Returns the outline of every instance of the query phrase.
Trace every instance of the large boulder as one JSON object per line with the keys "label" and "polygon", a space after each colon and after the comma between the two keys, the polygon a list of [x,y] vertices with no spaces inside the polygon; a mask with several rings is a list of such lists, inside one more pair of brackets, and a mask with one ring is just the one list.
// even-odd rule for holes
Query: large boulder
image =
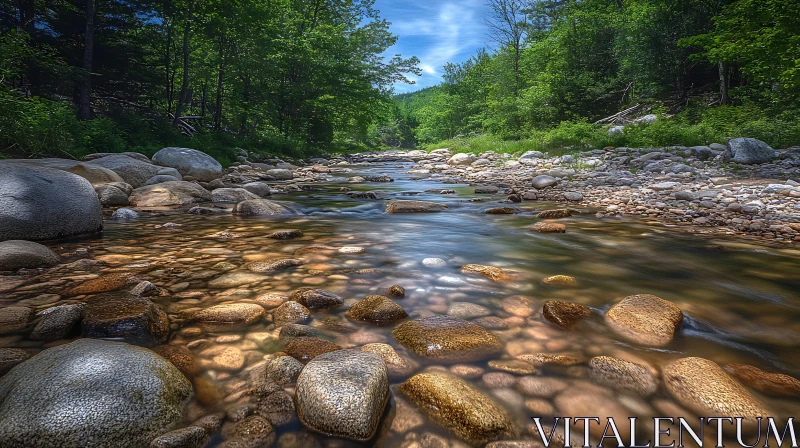
{"label": "large boulder", "polygon": [[240,202],[233,208],[233,214],[241,216],[286,216],[299,214],[296,211],[280,203],[265,199],[254,199]]}
{"label": "large boulder", "polygon": [[699,415],[730,416],[744,417],[745,421],[754,422],[756,417],[774,416],[762,401],[751,393],[714,362],[703,358],[690,357],[679,359],[667,365],[663,371],[663,379],[669,392],[682,404]]}
{"label": "large boulder", "polygon": [[135,159],[143,162],[150,163],[150,159],[145,155],[140,153],[132,152],[122,152],[118,153],[94,153],[86,155],[81,159],[84,161],[90,161],[109,156],[116,155],[124,155]]}
{"label": "large boulder", "polygon": [[70,159],[50,158],[45,158],[41,159],[10,159],[5,162],[18,163],[23,163],[35,166],[39,166],[57,169],[73,173],[78,175],[86,179],[94,186],[117,182],[123,182],[123,178],[113,171],[103,167],[82,162]]}
{"label": "large boulder", "polygon": [[0,445],[11,448],[20,447],[32,448],[106,446],[139,448],[148,446],[153,439],[180,421],[184,406],[193,393],[191,383],[173,365],[150,350],[122,343],[90,339],[80,339],[72,343],[50,348],[17,366],[0,379]]}
{"label": "large boulder", "polygon": [[92,160],[88,164],[100,166],[108,169],[118,174],[127,183],[136,188],[143,186],[147,180],[156,175],[161,168],[147,162],[122,154],[116,154]]}
{"label": "large boulder", "polygon": [[471,164],[477,160],[477,158],[474,154],[464,153],[460,153],[452,156],[447,162],[449,165],[458,166],[467,166]]}
{"label": "large boulder", "polygon": [[32,166],[25,164],[0,162],[0,241],[13,239],[42,240],[93,233],[102,229],[102,208],[98,197],[89,181],[77,175],[51,168]]}
{"label": "large boulder", "polygon": [[45,246],[41,244],[29,241],[19,240],[9,240],[0,242],[0,271],[14,271],[21,268],[41,268],[54,266],[60,262],[60,257]]}
{"label": "large boulder", "polygon": [[496,335],[480,326],[455,317],[438,315],[405,322],[397,327],[393,332],[394,337],[404,346],[418,355],[442,361],[459,362],[467,362],[483,359],[497,354],[502,347],[502,343]]}
{"label": "large boulder", "polygon": [[436,372],[417,374],[401,385],[399,390],[405,395],[432,420],[472,445],[481,446],[488,442],[511,435],[515,432],[513,423],[505,410],[496,403],[492,399],[462,380],[449,374]]}
{"label": "large boulder", "polygon": [[733,162],[745,164],[758,164],[770,162],[777,157],[777,153],[768,145],[762,141],[752,138],[736,138],[728,141],[727,149]]}
{"label": "large boulder", "polygon": [[173,147],[168,147],[160,150],[152,157],[153,163],[160,165],[177,169],[184,176],[190,176],[201,181],[210,181],[222,176],[222,165],[212,157],[205,153],[194,149]]}
{"label": "large boulder", "polygon": [[155,207],[181,205],[193,203],[206,202],[212,199],[211,192],[195,183],[183,181],[172,181],[137,188],[130,194],[129,201],[131,205],[139,207]]}
{"label": "large boulder", "polygon": [[627,297],[610,308],[606,315],[606,321],[614,332],[627,339],[644,345],[657,346],[664,346],[671,342],[678,327],[683,319],[683,314],[679,308],[670,302],[655,296],[647,294],[639,294]]}
{"label": "large boulder", "polygon": [[387,369],[381,357],[375,354],[357,350],[340,350],[317,356],[303,369],[297,381],[296,391],[297,411],[301,422],[310,429],[325,434],[359,440],[369,440],[375,435],[379,422],[390,396]]}

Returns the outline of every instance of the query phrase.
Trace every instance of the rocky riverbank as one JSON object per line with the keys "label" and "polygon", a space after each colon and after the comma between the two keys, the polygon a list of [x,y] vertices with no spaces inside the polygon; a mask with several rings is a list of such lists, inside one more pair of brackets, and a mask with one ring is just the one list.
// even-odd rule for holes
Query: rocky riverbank
{"label": "rocky riverbank", "polygon": [[414,176],[440,179],[444,184],[467,182],[477,187],[476,192],[499,192],[507,194],[509,204],[539,200],[566,202],[572,205],[596,209],[599,217],[642,216],[691,231],[755,236],[785,243],[800,242],[800,146],[777,151],[754,139],[734,139],[728,146],[715,144],[708,147],[624,148],[607,148],[554,157],[532,151],[517,158],[495,153],[453,155],[446,148],[429,152],[411,151],[357,156],[356,161],[390,161],[413,160],[417,165],[408,172]]}

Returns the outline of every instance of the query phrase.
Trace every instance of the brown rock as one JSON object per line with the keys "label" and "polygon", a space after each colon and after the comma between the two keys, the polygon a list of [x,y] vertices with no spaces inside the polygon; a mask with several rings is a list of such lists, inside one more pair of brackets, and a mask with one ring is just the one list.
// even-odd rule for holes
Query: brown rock
{"label": "brown rock", "polygon": [[88,294],[94,294],[119,290],[128,286],[132,286],[140,282],[144,279],[132,273],[109,273],[83,283],[75,287],[69,289],[64,292],[64,296],[74,296]]}
{"label": "brown rock", "polygon": [[314,309],[335,308],[341,306],[344,302],[342,298],[337,295],[321,289],[305,288],[300,288],[292,293],[290,300],[297,302],[310,309]]}
{"label": "brown rock", "polygon": [[322,354],[343,349],[342,347],[332,342],[315,337],[299,337],[291,340],[285,347],[284,352],[304,364],[306,364],[314,358]]}
{"label": "brown rock", "polygon": [[302,265],[303,261],[299,259],[278,259],[276,260],[261,261],[249,263],[247,266],[250,271],[262,273],[263,272],[274,272]]}
{"label": "brown rock", "polygon": [[485,214],[515,214],[519,212],[518,210],[512,207],[497,207],[486,210]]}
{"label": "brown rock", "polygon": [[606,356],[600,356],[591,359],[589,363],[591,377],[597,383],[610,388],[623,392],[630,392],[647,397],[652,395],[657,391],[659,382],[657,377],[646,367],[628,361]]}
{"label": "brown rock", "polygon": [[536,354],[526,354],[517,356],[517,359],[531,364],[536,367],[567,367],[582,364],[584,360],[575,356],[565,355],[559,355],[543,353],[538,353]]}
{"label": "brown rock", "polygon": [[394,337],[404,346],[420,356],[446,361],[458,362],[479,360],[497,354],[502,347],[501,341],[491,332],[475,324],[456,318],[448,316],[433,316],[402,323],[393,332]]}
{"label": "brown rock", "polygon": [[540,233],[566,233],[566,225],[555,223],[539,222],[530,227],[534,230]]}
{"label": "brown rock", "polygon": [[413,373],[416,368],[414,364],[396,352],[390,345],[381,343],[370,343],[361,347],[362,351],[373,353],[381,357],[385,363],[390,377],[397,378],[407,377]]}
{"label": "brown rock", "polygon": [[542,282],[543,285],[550,286],[562,286],[573,287],[578,285],[577,280],[573,277],[565,275],[556,275],[549,277],[545,278]]}
{"label": "brown rock", "polygon": [[27,350],[15,348],[0,348],[0,376],[5,374],[15,366],[32,357],[33,353]]}
{"label": "brown rock", "polygon": [[21,306],[9,306],[11,307],[0,308],[0,335],[4,334],[15,333],[28,327],[34,318],[35,314],[34,309]]}
{"label": "brown rock", "polygon": [[465,273],[476,273],[481,274],[490,279],[497,282],[502,282],[506,281],[510,279],[510,275],[498,268],[490,266],[479,265],[475,264],[468,264],[461,267],[461,271]]}
{"label": "brown rock", "polygon": [[675,332],[682,321],[683,315],[680,309],[670,302],[655,296],[647,294],[628,296],[610,309],[606,315],[606,320],[612,330],[621,336],[632,341],[646,345],[655,346],[663,346],[672,341]]}
{"label": "brown rock", "polygon": [[185,346],[171,345],[162,345],[154,348],[153,351],[169,361],[176,367],[190,380],[197,374],[197,368],[195,364],[194,359],[190,351]]}
{"label": "brown rock", "polygon": [[272,312],[273,321],[276,327],[280,327],[286,324],[300,323],[308,320],[311,316],[310,312],[306,307],[295,301],[288,301],[281,305]]}
{"label": "brown rock", "polygon": [[568,329],[593,313],[590,309],[582,305],[564,301],[548,300],[543,305],[542,313],[547,320],[564,329]]}
{"label": "brown rock", "polygon": [[766,372],[756,367],[742,364],[729,364],[723,368],[731,375],[745,385],[758,391],[766,395],[780,397],[800,397],[800,380],[787,375]]}
{"label": "brown rock", "polygon": [[426,201],[408,200],[393,200],[387,206],[386,211],[389,213],[427,213],[438,212],[448,208],[446,205]]}
{"label": "brown rock", "polygon": [[390,296],[399,298],[403,298],[405,295],[405,289],[402,287],[398,285],[393,285],[388,288],[387,293]]}
{"label": "brown rock", "polygon": [[537,218],[544,219],[557,219],[569,217],[573,216],[569,209],[555,209],[553,210],[546,210],[541,212],[537,214]]}
{"label": "brown rock", "polygon": [[515,432],[513,425],[505,410],[495,403],[492,399],[459,378],[443,373],[422,373],[414,376],[400,386],[400,391],[404,394],[424,413],[432,420],[450,431],[470,444],[481,445],[494,440],[511,435]]}
{"label": "brown rock", "polygon": [[263,307],[257,304],[243,303],[234,303],[213,306],[197,312],[191,315],[191,320],[196,322],[211,323],[220,323],[245,325],[250,324],[260,319],[264,312]]}
{"label": "brown rock", "polygon": [[403,319],[408,316],[407,312],[399,305],[390,299],[386,297],[378,295],[370,295],[353,305],[346,313],[348,317],[355,320],[376,323],[388,323]]}
{"label": "brown rock", "polygon": [[128,342],[149,345],[165,342],[169,333],[169,320],[165,312],[147,298],[133,296],[127,293],[107,293],[95,296],[87,301],[81,326],[83,335],[92,338],[121,338]]}

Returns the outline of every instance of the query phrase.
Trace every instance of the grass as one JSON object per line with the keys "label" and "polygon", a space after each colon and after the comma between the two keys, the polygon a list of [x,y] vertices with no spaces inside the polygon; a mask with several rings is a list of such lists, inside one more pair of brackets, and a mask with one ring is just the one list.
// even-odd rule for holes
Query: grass
{"label": "grass", "polygon": [[758,109],[745,106],[722,106],[698,112],[688,111],[675,117],[667,118],[662,116],[652,124],[628,124],[621,133],[608,134],[609,126],[595,125],[580,121],[563,122],[550,129],[530,131],[524,138],[517,140],[504,140],[492,135],[461,137],[421,146],[425,149],[449,148],[456,153],[462,152],[478,154],[489,151],[519,155],[527,151],[539,151],[554,156],[607,147],[641,147],[696,146],[714,143],[726,143],[730,138],[741,137],[757,138],[777,148],[800,145],[800,118],[787,114],[775,117],[767,117]]}

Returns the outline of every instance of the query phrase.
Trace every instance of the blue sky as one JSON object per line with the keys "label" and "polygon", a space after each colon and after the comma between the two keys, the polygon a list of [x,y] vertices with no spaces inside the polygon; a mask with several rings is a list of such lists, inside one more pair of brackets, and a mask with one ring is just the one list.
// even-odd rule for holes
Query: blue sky
{"label": "blue sky", "polygon": [[443,65],[448,62],[463,62],[488,43],[484,21],[487,8],[484,0],[376,0],[375,7],[391,24],[390,30],[398,37],[398,42],[385,53],[390,57],[397,53],[405,57],[416,56],[420,59],[420,67],[423,72],[422,76],[410,75],[416,82],[415,86],[399,83],[395,85],[396,93],[408,92],[438,84],[442,80]]}

